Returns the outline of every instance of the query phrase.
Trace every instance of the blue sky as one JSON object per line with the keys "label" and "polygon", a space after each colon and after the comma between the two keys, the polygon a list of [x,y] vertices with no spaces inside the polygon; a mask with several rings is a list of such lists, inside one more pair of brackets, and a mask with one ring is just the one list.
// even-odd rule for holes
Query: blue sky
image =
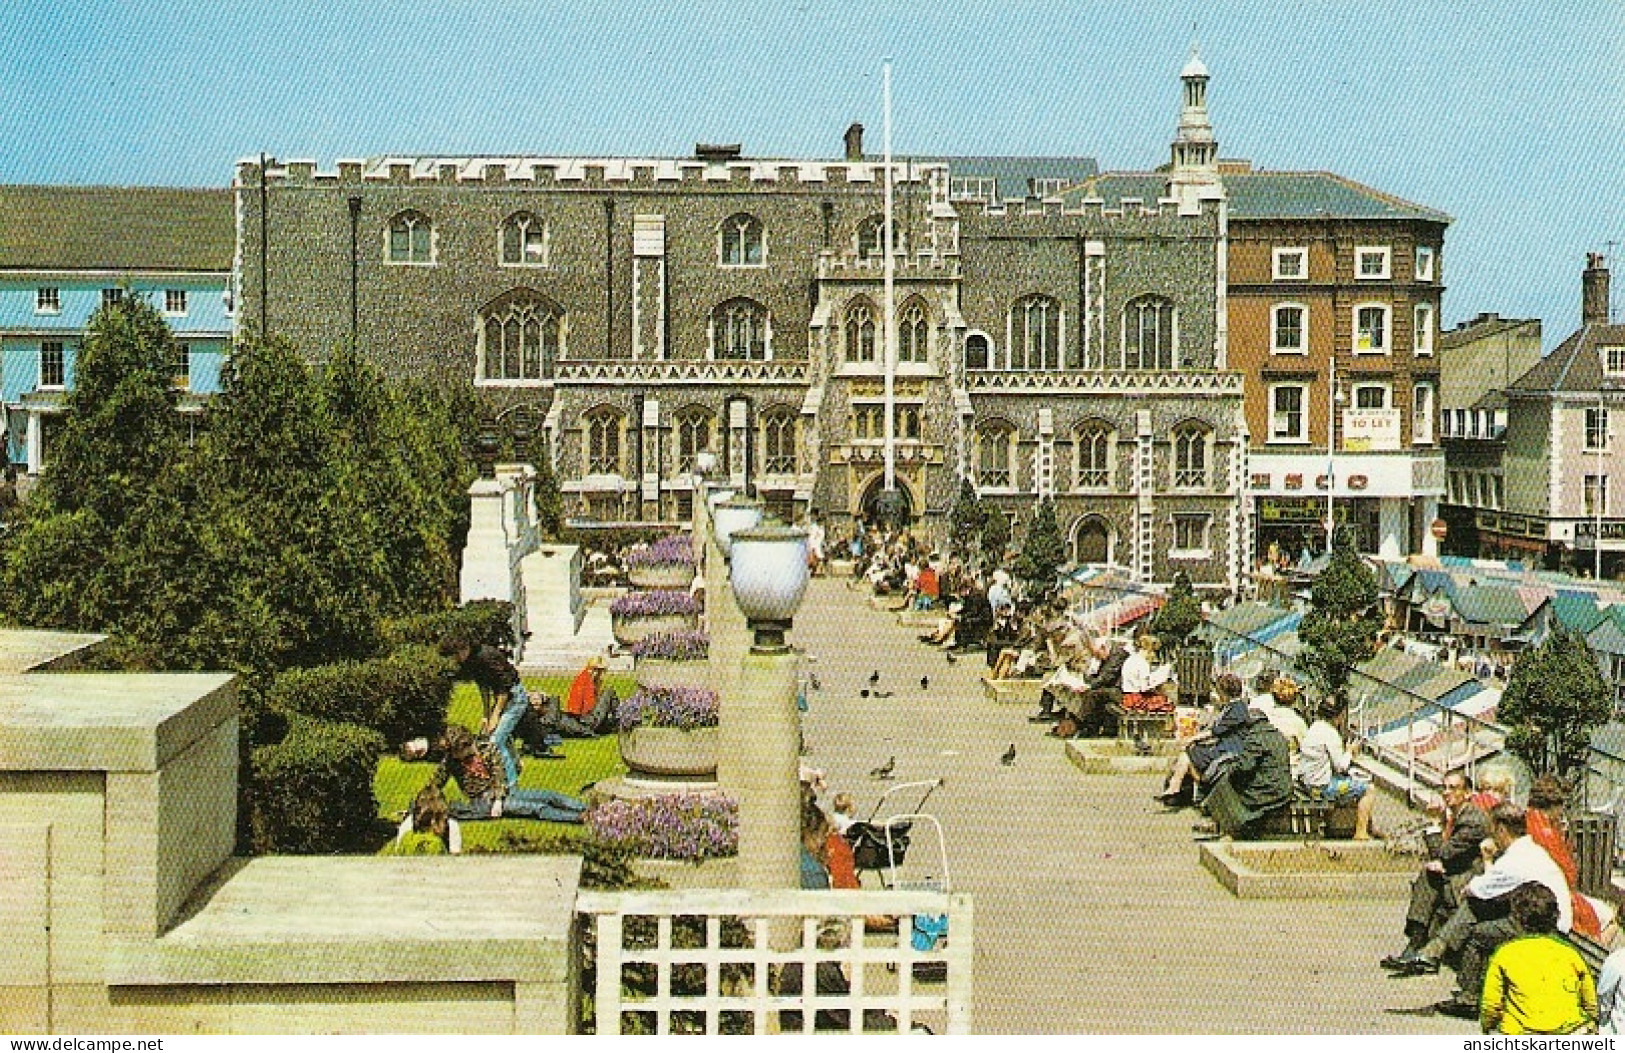
{"label": "blue sky", "polygon": [[[322,0],[6,1],[0,20],[0,182],[226,185],[234,159],[260,152],[321,162],[383,153],[687,155],[696,141],[743,142],[748,155],[835,156],[846,124],[861,119],[879,144],[882,57],[894,59],[894,139],[898,152],[1093,155],[1105,169],[1145,169],[1165,160],[1177,113],[1177,76],[1195,36],[1214,77],[1209,98],[1222,153],[1274,169],[1328,169],[1453,215],[1444,255],[1446,326],[1481,311],[1543,318],[1549,347],[1577,326],[1583,254],[1625,239],[1625,3],[1614,0],[1554,3],[1340,2],[1026,2],[837,3],[830,0],[587,3],[568,0]],[[1614,265],[1625,287],[1625,244]]]}

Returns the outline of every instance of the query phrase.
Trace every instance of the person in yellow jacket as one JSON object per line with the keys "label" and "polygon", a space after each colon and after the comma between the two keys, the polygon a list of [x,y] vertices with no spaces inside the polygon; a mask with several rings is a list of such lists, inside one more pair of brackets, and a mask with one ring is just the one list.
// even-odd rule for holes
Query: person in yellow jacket
{"label": "person in yellow jacket", "polygon": [[1525,935],[1509,941],[1496,950],[1488,963],[1480,1005],[1480,1022],[1484,1033],[1523,1034],[1559,1034],[1596,1033],[1598,1021],[1598,1003],[1594,980],[1586,964],[1572,945],[1557,935],[1558,904],[1551,890],[1539,882],[1528,882],[1511,893],[1510,912]]}

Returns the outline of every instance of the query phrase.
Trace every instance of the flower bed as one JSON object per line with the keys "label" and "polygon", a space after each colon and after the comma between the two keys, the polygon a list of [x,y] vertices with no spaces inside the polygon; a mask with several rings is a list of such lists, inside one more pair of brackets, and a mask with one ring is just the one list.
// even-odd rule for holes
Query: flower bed
{"label": "flower bed", "polygon": [[634,591],[617,598],[610,606],[611,616],[624,618],[680,615],[697,616],[702,608],[699,601],[687,592],[680,591],[657,590],[653,591]]}
{"label": "flower bed", "polygon": [[676,662],[703,661],[708,657],[709,638],[706,632],[699,630],[651,634],[629,647],[631,654],[637,660],[659,660]]}
{"label": "flower bed", "polygon": [[638,727],[654,727],[692,730],[717,726],[719,710],[717,693],[709,690],[688,688],[640,689],[619,704],[617,714],[621,731],[629,731]]}
{"label": "flower bed", "polygon": [[671,535],[662,538],[650,545],[629,550],[625,558],[627,569],[676,566],[687,568],[691,576],[696,563],[692,540],[684,535]]}
{"label": "flower bed", "polygon": [[700,613],[700,603],[686,591],[637,591],[617,598],[610,606],[612,629],[616,640],[624,646],[631,646],[653,635],[697,630]]}
{"label": "flower bed", "polygon": [[738,847],[739,822],[737,801],[718,794],[679,793],[655,797],[605,801],[590,808],[583,818],[587,828],[598,841],[645,858],[697,861],[736,855]]}

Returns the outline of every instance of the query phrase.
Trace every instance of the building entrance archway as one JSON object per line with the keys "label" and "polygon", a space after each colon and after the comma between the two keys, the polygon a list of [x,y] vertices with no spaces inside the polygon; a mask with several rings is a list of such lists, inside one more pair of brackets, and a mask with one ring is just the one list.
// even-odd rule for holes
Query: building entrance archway
{"label": "building entrance archway", "polygon": [[1109,523],[1099,515],[1090,515],[1081,518],[1074,526],[1072,537],[1071,554],[1074,562],[1080,564],[1107,564],[1112,563],[1114,540]]}
{"label": "building entrance archway", "polygon": [[895,510],[886,508],[883,500],[886,494],[884,473],[875,476],[864,489],[859,506],[859,517],[866,522],[894,521],[905,526],[912,523],[916,517],[913,498],[908,486],[898,479],[895,486],[895,499],[898,503]]}

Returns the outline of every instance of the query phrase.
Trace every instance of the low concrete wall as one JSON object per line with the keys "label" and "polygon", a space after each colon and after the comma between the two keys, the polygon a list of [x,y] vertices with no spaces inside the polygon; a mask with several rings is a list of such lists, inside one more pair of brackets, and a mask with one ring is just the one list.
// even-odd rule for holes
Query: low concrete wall
{"label": "low concrete wall", "polygon": [[[233,859],[237,778],[236,685],[231,675],[18,674],[0,670],[0,923],[8,944],[0,959],[0,1033],[380,1033],[483,1032],[566,1033],[579,983],[571,940],[581,861],[576,857],[292,858]],[[8,642],[0,632],[0,654],[24,649],[38,665],[37,641]]]}
{"label": "low concrete wall", "polygon": [[[1343,841],[1300,842],[1284,841],[1237,842],[1222,840],[1199,845],[1202,865],[1239,899],[1380,899],[1405,900],[1422,860],[1392,854],[1383,843]],[[1293,866],[1293,859],[1301,860],[1301,866]]]}
{"label": "low concrete wall", "polygon": [[1146,743],[1152,752],[1144,755],[1133,752],[1133,745],[1119,738],[1068,740],[1065,747],[1067,758],[1085,774],[1096,775],[1141,774],[1165,774],[1169,769],[1172,759],[1180,750],[1174,740],[1159,740]]}
{"label": "low concrete wall", "polygon": [[1042,696],[1043,682],[1042,678],[994,679],[984,676],[982,680],[984,691],[990,700],[999,704],[1017,704],[1037,707]]}

